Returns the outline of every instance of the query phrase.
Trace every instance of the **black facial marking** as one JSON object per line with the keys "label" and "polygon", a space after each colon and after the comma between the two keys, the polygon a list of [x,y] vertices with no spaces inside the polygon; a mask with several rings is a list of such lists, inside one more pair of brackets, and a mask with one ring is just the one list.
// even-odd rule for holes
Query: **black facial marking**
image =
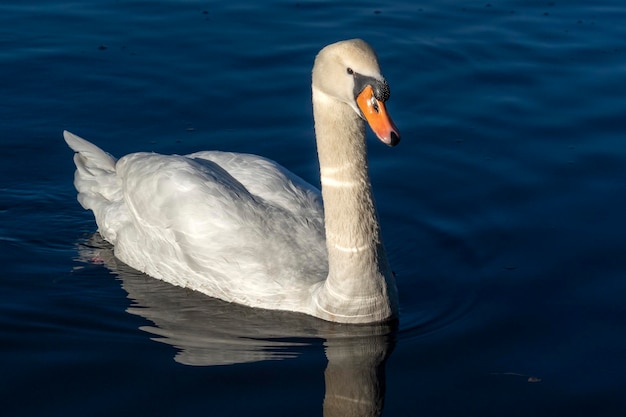
{"label": "black facial marking", "polygon": [[384,102],[388,100],[390,96],[390,90],[388,84],[384,81],[380,81],[376,80],[376,83],[372,85],[374,93],[375,98],[380,101]]}
{"label": "black facial marking", "polygon": [[378,100],[384,102],[388,100],[390,96],[390,90],[388,85],[385,80],[379,80],[373,77],[365,76],[355,72],[353,73],[354,79],[354,92],[355,98],[359,94],[364,90],[366,86],[370,85],[373,89],[374,97]]}

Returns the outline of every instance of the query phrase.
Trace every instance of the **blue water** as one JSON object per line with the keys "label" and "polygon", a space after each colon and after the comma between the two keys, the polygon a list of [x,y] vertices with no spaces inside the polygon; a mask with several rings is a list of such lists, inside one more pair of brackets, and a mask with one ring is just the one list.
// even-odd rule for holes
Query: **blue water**
{"label": "blue water", "polygon": [[[0,406],[3,416],[104,416],[119,415],[304,416],[375,415],[394,416],[622,416],[626,414],[626,145],[626,6],[620,1],[516,1],[268,2],[122,1],[5,0],[0,7]],[[332,41],[360,36],[375,46],[392,92],[388,107],[403,136],[400,145],[392,150],[370,139],[371,174],[390,261],[397,275],[401,301],[400,326],[338,326],[299,316],[237,307],[159,282],[116,262],[108,245],[100,240],[91,214],[74,200],[72,154],[61,138],[63,128],[90,139],[117,157],[136,150],[179,154],[214,148],[260,154],[278,161],[313,184],[319,184],[310,105],[310,71],[316,51]]]}

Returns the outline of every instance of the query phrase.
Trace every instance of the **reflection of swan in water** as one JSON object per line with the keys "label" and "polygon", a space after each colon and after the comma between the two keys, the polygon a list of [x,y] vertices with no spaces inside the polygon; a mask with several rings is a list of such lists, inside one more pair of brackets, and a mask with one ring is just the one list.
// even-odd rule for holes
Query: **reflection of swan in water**
{"label": "reflection of swan in water", "polygon": [[123,288],[134,302],[127,312],[143,317],[155,324],[140,329],[157,336],[154,340],[174,346],[178,351],[174,359],[180,363],[197,366],[221,365],[292,358],[298,355],[304,347],[323,339],[328,363],[325,371],[326,393],[324,401],[324,416],[378,416],[382,413],[385,385],[384,365],[392,346],[394,324],[345,325],[323,321],[303,314],[249,308],[215,299],[153,279],[127,266],[113,256],[112,247],[96,233],[88,243],[79,245],[80,260],[84,262],[101,262],[121,279]]}

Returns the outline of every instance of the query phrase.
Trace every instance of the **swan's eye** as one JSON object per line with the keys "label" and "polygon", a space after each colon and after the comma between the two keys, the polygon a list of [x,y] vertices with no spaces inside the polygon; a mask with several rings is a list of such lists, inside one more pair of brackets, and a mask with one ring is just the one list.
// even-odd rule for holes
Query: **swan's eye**
{"label": "swan's eye", "polygon": [[352,75],[354,74],[354,72],[349,66],[347,69],[347,74]]}

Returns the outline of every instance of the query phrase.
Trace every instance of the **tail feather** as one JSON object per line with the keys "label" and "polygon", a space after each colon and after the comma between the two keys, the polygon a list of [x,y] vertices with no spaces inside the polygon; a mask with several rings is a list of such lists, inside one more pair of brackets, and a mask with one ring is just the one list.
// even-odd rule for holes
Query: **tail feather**
{"label": "tail feather", "polygon": [[70,148],[76,152],[74,159],[77,168],[74,180],[74,184],[78,192],[78,200],[83,207],[93,211],[101,234],[110,242],[114,243],[119,216],[114,216],[113,212],[119,211],[123,198],[120,178],[116,176],[116,159],[93,144],[67,131],[64,131],[64,138]]}
{"label": "tail feather", "polygon": [[78,136],[67,131],[63,131],[64,138],[69,147],[78,153],[75,159],[78,168],[85,170],[85,174],[90,173],[93,175],[101,175],[105,172],[111,173],[115,171],[115,167],[116,159],[111,155],[107,153],[95,145]]}

